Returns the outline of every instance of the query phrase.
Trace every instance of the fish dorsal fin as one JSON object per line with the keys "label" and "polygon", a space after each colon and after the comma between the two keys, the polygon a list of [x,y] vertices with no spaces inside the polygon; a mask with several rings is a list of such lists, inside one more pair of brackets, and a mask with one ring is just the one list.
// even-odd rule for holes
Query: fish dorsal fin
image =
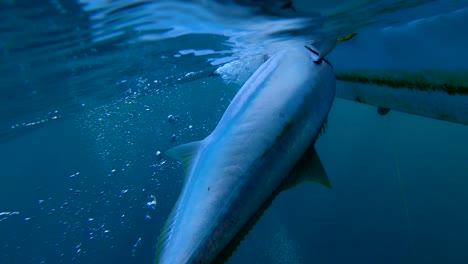
{"label": "fish dorsal fin", "polygon": [[191,167],[193,159],[194,159],[203,143],[203,141],[195,141],[189,143],[180,145],[172,148],[167,151],[166,154],[170,157],[174,158],[178,160],[183,164],[186,176]]}
{"label": "fish dorsal fin", "polygon": [[283,187],[283,191],[294,187],[305,181],[314,182],[320,183],[328,188],[331,188],[331,185],[325,170],[313,145],[312,144],[304,154],[291,173],[287,182],[286,181]]}

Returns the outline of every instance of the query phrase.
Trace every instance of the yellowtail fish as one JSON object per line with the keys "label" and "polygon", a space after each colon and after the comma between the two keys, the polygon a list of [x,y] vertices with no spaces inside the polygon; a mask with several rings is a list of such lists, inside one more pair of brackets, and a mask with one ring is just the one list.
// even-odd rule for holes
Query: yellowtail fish
{"label": "yellowtail fish", "polygon": [[[237,93],[212,133],[203,140],[178,146],[168,151],[168,155],[178,158],[185,167],[186,177],[182,191],[161,235],[158,246],[156,263],[172,264],[193,263],[220,263],[227,259],[243,237],[279,192],[295,184],[296,180],[308,178],[328,186],[328,182],[314,149],[313,145],[322,128],[335,96],[335,78],[332,66],[311,47],[299,47],[280,51],[262,64]],[[319,169],[311,172],[311,164],[315,164],[312,168]]]}

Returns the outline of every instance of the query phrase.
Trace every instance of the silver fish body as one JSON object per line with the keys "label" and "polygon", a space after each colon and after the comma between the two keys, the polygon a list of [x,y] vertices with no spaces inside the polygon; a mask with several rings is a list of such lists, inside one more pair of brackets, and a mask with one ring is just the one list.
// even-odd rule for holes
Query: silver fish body
{"label": "silver fish body", "polygon": [[286,179],[308,148],[316,139],[325,121],[335,95],[335,79],[333,69],[326,60],[318,60],[318,56],[306,48],[301,47],[280,51],[258,68],[233,99],[214,131],[203,140],[179,146],[169,150],[168,154],[178,158],[185,164],[187,174],[183,189],[160,238],[157,255],[157,263],[212,263],[219,260],[234,239],[241,234],[259,211]]}

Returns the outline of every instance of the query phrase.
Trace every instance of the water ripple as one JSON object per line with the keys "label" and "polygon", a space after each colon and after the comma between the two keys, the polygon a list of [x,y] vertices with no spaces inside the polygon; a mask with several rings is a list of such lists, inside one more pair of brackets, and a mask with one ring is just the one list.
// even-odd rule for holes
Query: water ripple
{"label": "water ripple", "polygon": [[281,48],[291,42],[303,44],[319,39],[333,38],[337,35],[353,33],[360,28],[380,23],[385,25],[415,18],[407,13],[415,8],[419,13],[427,3],[446,3],[447,9],[456,7],[456,1],[377,1],[361,0],[345,1],[341,0],[327,1],[252,1],[242,0],[144,1],[68,0],[64,1],[37,0],[33,1],[0,1],[0,72],[2,76],[2,85],[0,89],[0,142],[21,130],[16,124],[28,124],[50,119],[48,113],[58,110],[64,118],[82,111],[83,107],[95,107],[126,96],[126,89],[116,84],[122,79],[135,80],[143,77],[161,80],[160,85],[169,86],[209,76],[226,63],[241,58],[246,61],[254,61]]}

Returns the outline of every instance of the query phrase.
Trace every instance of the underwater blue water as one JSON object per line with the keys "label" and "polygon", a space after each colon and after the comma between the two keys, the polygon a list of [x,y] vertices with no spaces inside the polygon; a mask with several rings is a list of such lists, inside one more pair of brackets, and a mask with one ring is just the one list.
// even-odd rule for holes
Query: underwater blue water
{"label": "underwater blue water", "polygon": [[[468,2],[463,0],[439,1],[293,1],[296,10],[284,9],[281,1],[269,1],[265,6],[256,1],[166,1],[46,0],[32,1],[0,0],[0,197],[0,263],[153,263],[159,233],[182,187],[183,171],[180,164],[164,155],[166,150],[179,144],[201,139],[210,133],[237,90],[265,58],[287,45],[301,45],[358,32],[351,40],[338,44],[329,57],[337,70],[355,68],[420,70],[426,68],[468,73],[467,37],[464,26],[468,19]],[[230,263],[468,263],[468,126],[393,111],[381,117],[375,107],[336,98],[329,116],[326,132],[317,140],[316,148],[332,184],[331,190],[314,183],[306,183],[280,194],[232,255]]]}

